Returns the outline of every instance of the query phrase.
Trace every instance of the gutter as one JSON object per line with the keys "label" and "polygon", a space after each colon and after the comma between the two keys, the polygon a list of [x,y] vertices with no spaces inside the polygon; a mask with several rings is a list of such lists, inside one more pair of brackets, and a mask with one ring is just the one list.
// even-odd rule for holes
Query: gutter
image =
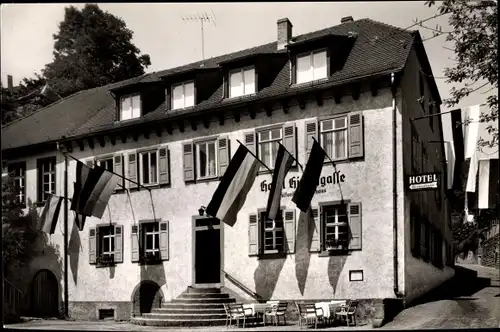
{"label": "gutter", "polygon": [[397,215],[398,217],[397,201],[398,197],[397,190],[397,120],[397,108],[396,104],[397,84],[395,78],[395,74],[394,71],[391,75],[392,108],[392,145],[393,167],[393,253],[394,279],[394,292],[397,298],[402,298],[403,294],[399,291],[398,268],[398,235],[397,228],[398,222]]}

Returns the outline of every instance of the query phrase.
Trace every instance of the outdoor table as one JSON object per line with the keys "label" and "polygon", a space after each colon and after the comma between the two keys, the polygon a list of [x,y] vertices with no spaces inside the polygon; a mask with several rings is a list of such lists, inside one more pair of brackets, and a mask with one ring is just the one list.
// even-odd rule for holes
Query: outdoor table
{"label": "outdoor table", "polygon": [[255,316],[258,314],[264,314],[265,310],[270,307],[270,304],[266,303],[252,303],[248,304],[243,304],[243,308],[246,309],[251,309],[252,311],[252,315]]}
{"label": "outdoor table", "polygon": [[343,300],[333,300],[329,302],[321,302],[315,303],[315,307],[318,309],[322,308],[324,318],[329,319],[332,317],[334,318],[334,314],[335,310],[338,306],[345,305],[347,301]]}

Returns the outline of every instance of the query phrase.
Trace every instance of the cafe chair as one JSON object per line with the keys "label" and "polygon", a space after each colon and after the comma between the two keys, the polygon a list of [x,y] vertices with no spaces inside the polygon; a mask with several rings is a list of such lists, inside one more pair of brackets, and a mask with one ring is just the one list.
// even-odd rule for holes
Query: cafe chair
{"label": "cafe chair", "polygon": [[284,325],[286,325],[286,315],[285,317],[287,306],[288,308],[288,302],[284,301],[280,301],[276,304],[273,304],[271,308],[266,309],[264,313],[264,326],[266,323],[266,317],[271,317],[271,323],[274,320],[276,326],[278,326],[280,317],[283,317]]}
{"label": "cafe chair", "polygon": [[356,326],[356,319],[355,315],[357,307],[359,302],[354,300],[352,301],[348,301],[347,305],[340,306],[336,309],[335,313],[335,317],[339,317],[342,321],[343,320],[345,319],[347,326],[350,326],[350,321],[352,321],[352,326]]}

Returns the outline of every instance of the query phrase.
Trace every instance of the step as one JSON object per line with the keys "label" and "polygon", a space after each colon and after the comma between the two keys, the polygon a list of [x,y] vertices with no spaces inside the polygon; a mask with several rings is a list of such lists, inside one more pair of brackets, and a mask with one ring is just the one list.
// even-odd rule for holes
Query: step
{"label": "step", "polygon": [[207,319],[223,319],[228,316],[224,313],[200,313],[196,312],[186,313],[159,313],[155,312],[153,313],[142,313],[142,317],[146,318],[155,319],[188,319],[192,320]]}
{"label": "step", "polygon": [[224,314],[226,313],[225,309],[221,306],[222,307],[206,308],[191,308],[193,307],[185,308],[154,308],[151,313],[160,313],[158,314],[173,313],[171,314],[178,313],[182,314],[185,313],[194,313],[194,312],[202,314],[206,313],[215,314]]}
{"label": "step", "polygon": [[236,300],[233,298],[177,298],[172,300],[172,303],[182,303],[186,304],[201,303],[234,303]]}
{"label": "step", "polygon": [[229,298],[229,294],[223,293],[183,293],[177,298]]}
{"label": "step", "polygon": [[142,317],[131,317],[131,323],[138,325],[151,326],[220,326],[226,324],[226,319],[200,319],[196,320],[188,319],[153,319]]}
{"label": "step", "polygon": [[219,308],[224,309],[223,303],[199,303],[196,302],[192,303],[164,303],[162,304],[160,309],[185,309],[189,310],[208,309],[217,309]]}
{"label": "step", "polygon": [[221,289],[219,288],[199,288],[188,286],[186,292],[187,293],[221,293]]}

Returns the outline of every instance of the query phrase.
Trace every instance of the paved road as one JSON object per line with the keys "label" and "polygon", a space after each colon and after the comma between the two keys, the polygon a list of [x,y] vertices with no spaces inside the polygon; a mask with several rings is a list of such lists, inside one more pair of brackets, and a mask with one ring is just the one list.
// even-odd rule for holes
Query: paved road
{"label": "paved road", "polygon": [[478,272],[478,280],[467,285],[463,285],[463,288],[457,287],[437,296],[429,301],[409,308],[403,311],[391,322],[384,326],[384,329],[420,329],[463,328],[500,328],[500,272],[496,269],[487,268],[477,265],[458,265]]}

